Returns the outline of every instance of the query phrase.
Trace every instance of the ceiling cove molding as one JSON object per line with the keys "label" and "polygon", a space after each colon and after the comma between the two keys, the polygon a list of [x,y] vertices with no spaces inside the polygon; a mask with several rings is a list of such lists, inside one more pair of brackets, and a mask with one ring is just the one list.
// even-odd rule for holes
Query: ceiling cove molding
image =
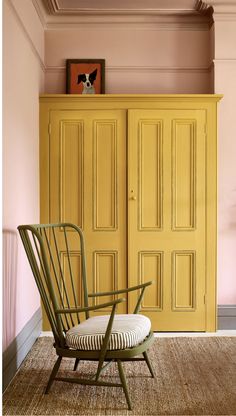
{"label": "ceiling cove molding", "polygon": [[39,0],[43,3],[49,14],[55,15],[92,14],[134,14],[149,14],[158,13],[168,14],[168,13],[177,15],[180,14],[207,14],[210,6],[202,0],[189,0],[185,1],[173,0],[168,5],[168,1],[156,0],[135,1],[133,0],[112,0],[113,7],[112,8],[110,0],[101,1],[89,0],[86,1],[86,7],[84,2],[80,0]]}
{"label": "ceiling cove molding", "polygon": [[[66,16],[75,15],[156,15],[154,14],[161,15],[186,15],[184,16],[193,15],[198,15],[202,13],[195,10],[179,9],[163,9],[149,8],[135,9],[123,8],[125,9],[117,8],[109,8],[103,9],[95,8],[91,9],[85,8],[77,9],[79,8],[73,8],[75,9],[70,8],[66,9],[61,9],[53,10],[52,15],[62,15]],[[204,9],[204,14],[207,9],[210,6],[206,6],[206,9]]]}
{"label": "ceiling cove molding", "polygon": [[220,15],[222,18],[222,20],[235,20],[236,16],[236,0],[205,0],[204,3],[210,7],[212,7],[214,15],[214,19],[215,21],[215,16],[219,17]]}
{"label": "ceiling cove molding", "polygon": [[129,7],[129,4],[135,5],[129,0],[124,1],[125,7],[110,8],[98,7],[75,7],[76,1],[64,0],[32,0],[42,24],[45,29],[67,29],[81,26],[85,29],[95,24],[97,29],[101,25],[105,25],[108,30],[112,26],[131,24],[139,29],[144,28],[148,29],[147,24],[152,29],[151,25],[159,25],[160,29],[165,29],[167,25],[173,29],[194,30],[205,30],[210,28],[214,21],[236,21],[236,0],[197,0],[193,1],[189,0],[189,7],[186,7],[185,1],[185,8],[181,8],[179,0],[173,0],[173,8],[165,8],[157,6],[164,3],[153,2],[153,0],[146,1],[144,5],[155,4],[155,7]]}
{"label": "ceiling cove molding", "polygon": [[135,9],[114,9],[97,9],[60,8],[58,0],[32,0],[34,6],[45,29],[51,30],[56,29],[65,29],[74,28],[91,29],[91,24],[96,29],[100,29],[100,25],[105,29],[109,29],[121,27],[122,28],[128,25],[132,25],[132,28],[151,30],[155,29],[164,30],[208,30],[213,22],[211,15],[209,12],[210,8],[200,0],[195,1],[196,9],[162,9],[147,9],[143,8]]}

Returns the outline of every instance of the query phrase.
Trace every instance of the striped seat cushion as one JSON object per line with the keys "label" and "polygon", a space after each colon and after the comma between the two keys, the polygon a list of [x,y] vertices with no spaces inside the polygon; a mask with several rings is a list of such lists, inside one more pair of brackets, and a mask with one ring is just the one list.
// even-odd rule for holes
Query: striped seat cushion
{"label": "striped seat cushion", "polygon": [[[108,346],[108,350],[119,350],[133,347],[142,342],[149,333],[151,328],[151,323],[148,317],[137,314],[119,314],[114,317],[112,330]],[[66,334],[66,343],[68,347],[81,350],[100,350],[103,342],[107,326],[110,317],[108,314],[103,316],[98,316],[90,318],[78,325],[70,329]]]}

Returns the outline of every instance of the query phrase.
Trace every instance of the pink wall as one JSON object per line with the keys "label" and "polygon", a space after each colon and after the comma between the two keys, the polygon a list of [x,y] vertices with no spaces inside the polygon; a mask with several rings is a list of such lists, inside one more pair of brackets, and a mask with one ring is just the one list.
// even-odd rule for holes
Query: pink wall
{"label": "pink wall", "polygon": [[84,25],[80,28],[46,30],[45,35],[46,48],[45,55],[46,74],[45,79],[45,93],[65,93],[65,60],[69,58],[106,58],[106,93],[207,93],[212,92],[211,73],[212,56],[210,31],[205,26],[190,24],[190,29],[178,28],[175,23],[163,25],[151,24],[147,26],[140,23],[136,25],[116,24],[108,23],[95,28],[94,25]]}
{"label": "pink wall", "polygon": [[[4,4],[3,15],[3,230],[3,296],[4,300],[3,321],[3,351],[8,346],[40,306],[39,296],[17,232],[17,225],[24,223],[39,222],[39,106],[38,99],[39,93],[43,91],[44,77],[43,66],[44,44],[44,34],[33,6],[29,0],[13,1],[6,0]],[[19,10],[14,8],[20,6]]]}
{"label": "pink wall", "polygon": [[218,302],[221,304],[236,304],[236,165],[236,122],[235,124],[236,110],[235,100],[236,92],[236,21],[235,16],[221,15],[216,13],[215,20],[215,89],[216,93],[223,93],[224,97],[220,104],[219,121],[218,173]]}

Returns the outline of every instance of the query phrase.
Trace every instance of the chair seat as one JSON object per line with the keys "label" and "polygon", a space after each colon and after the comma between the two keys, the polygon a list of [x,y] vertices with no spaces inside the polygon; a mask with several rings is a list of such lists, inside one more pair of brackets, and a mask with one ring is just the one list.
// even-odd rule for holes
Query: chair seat
{"label": "chair seat", "polygon": [[[108,350],[117,350],[131,348],[141,343],[149,333],[151,328],[151,321],[145,316],[137,314],[119,314],[114,317],[112,330],[108,346]],[[66,334],[66,343],[69,348],[81,350],[100,350],[103,342],[107,326],[110,316],[108,315],[103,315],[90,318],[78,325],[70,329]]]}

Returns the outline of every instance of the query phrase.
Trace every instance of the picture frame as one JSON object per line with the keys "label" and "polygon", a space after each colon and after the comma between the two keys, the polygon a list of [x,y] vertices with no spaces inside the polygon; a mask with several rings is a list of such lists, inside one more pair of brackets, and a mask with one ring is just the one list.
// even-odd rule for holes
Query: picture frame
{"label": "picture frame", "polygon": [[66,59],[66,94],[105,94],[105,59]]}

